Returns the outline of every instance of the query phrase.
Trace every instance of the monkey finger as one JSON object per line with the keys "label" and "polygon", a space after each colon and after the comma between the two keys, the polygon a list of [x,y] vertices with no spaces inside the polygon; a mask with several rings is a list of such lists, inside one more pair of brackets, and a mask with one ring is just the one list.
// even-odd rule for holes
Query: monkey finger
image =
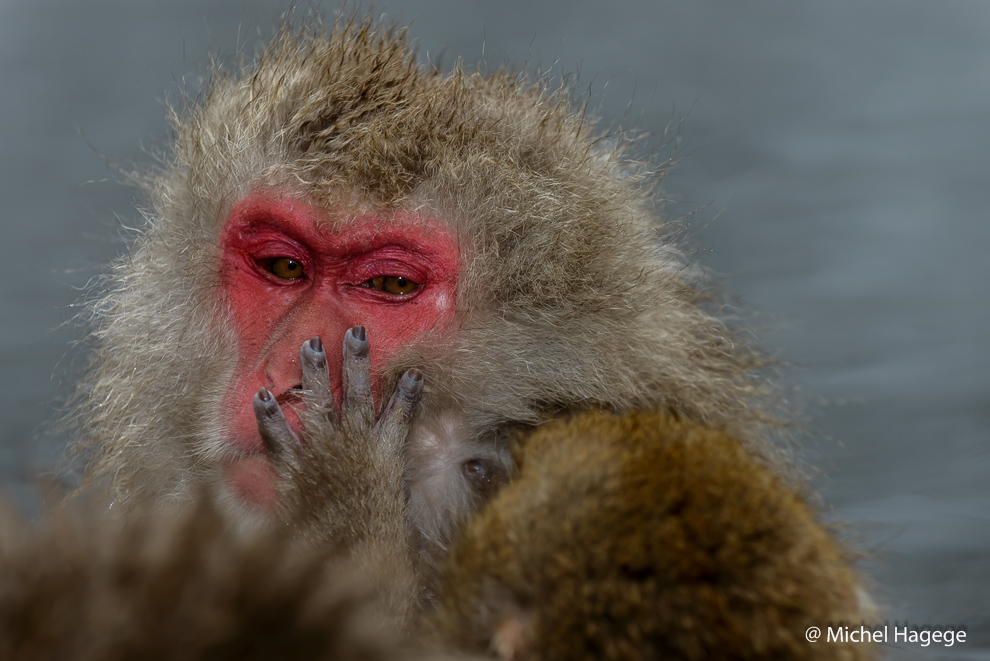
{"label": "monkey finger", "polygon": [[306,394],[306,401],[310,404],[333,414],[333,402],[326,356],[320,337],[315,337],[302,344],[300,351],[300,361],[302,372],[302,387]]}
{"label": "monkey finger", "polygon": [[371,389],[370,366],[370,350],[364,326],[355,326],[345,333],[343,348],[342,380],[344,393],[341,411],[342,424],[348,432],[357,433],[370,429],[374,421],[374,406]]}
{"label": "monkey finger", "polygon": [[298,464],[298,455],[302,449],[302,445],[299,439],[289,426],[279,405],[274,396],[266,388],[261,387],[254,397],[253,405],[260,433],[266,449],[274,459]]}
{"label": "monkey finger", "polygon": [[408,428],[421,398],[424,382],[422,373],[414,369],[409,369],[400,379],[393,394],[375,428],[374,437],[381,448],[387,452],[398,452],[404,443],[408,432]]}

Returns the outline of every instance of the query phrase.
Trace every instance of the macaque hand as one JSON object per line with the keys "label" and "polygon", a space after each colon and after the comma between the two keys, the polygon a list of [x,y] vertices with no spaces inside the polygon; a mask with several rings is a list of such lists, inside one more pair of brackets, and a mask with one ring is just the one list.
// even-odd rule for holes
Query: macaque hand
{"label": "macaque hand", "polygon": [[303,342],[300,354],[305,409],[300,415],[303,425],[302,439],[291,429],[277,401],[266,388],[260,389],[253,402],[260,432],[275,473],[284,516],[288,522],[308,527],[321,537],[347,547],[366,536],[398,535],[403,526],[405,499],[402,483],[403,463],[402,450],[422,392],[423,382],[421,373],[410,369],[400,379],[389,401],[376,421],[371,385],[369,345],[364,327],[356,326],[345,333],[343,344],[342,377],[343,398],[339,418],[335,412],[325,352],[319,337]]}

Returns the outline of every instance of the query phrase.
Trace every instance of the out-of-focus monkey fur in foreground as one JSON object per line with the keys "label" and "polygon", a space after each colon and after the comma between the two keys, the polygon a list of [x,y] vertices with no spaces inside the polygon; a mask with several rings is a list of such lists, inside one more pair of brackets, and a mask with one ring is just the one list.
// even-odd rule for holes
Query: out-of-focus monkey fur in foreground
{"label": "out-of-focus monkey fur in foreground", "polygon": [[146,223],[91,305],[93,362],[77,393],[75,418],[90,491],[105,485],[119,519],[66,510],[41,532],[12,520],[3,536],[0,653],[9,659],[226,658],[407,658],[494,654],[505,659],[870,658],[871,646],[804,641],[805,628],[864,618],[860,584],[845,554],[787,478],[773,449],[775,393],[761,374],[766,361],[727,327],[710,292],[688,265],[652,206],[653,168],[628,161],[624,136],[601,136],[566,97],[520,75],[434,71],[415,63],[403,33],[351,18],[326,31],[284,29],[243,75],[217,74],[201,103],[175,113],[176,147],[159,172],[140,181],[147,194]]}
{"label": "out-of-focus monkey fur in foreground", "polygon": [[4,531],[4,573],[0,585],[0,655],[12,659],[408,659],[481,658],[490,653],[504,659],[866,659],[877,654],[868,644],[807,642],[803,634],[809,626],[861,620],[858,579],[845,554],[803,499],[731,437],[668,412],[617,415],[590,412],[548,423],[512,441],[519,472],[470,522],[452,551],[441,581],[439,602],[410,633],[381,629],[380,588],[388,566],[354,572],[354,559],[327,557],[323,544],[299,545],[289,535],[234,534],[205,498],[194,508],[127,521],[81,519],[66,512],[45,531]]}

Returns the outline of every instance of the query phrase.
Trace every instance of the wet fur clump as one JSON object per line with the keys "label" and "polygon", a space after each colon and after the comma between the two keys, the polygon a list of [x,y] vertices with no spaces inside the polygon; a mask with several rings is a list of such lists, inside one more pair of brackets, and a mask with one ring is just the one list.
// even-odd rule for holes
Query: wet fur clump
{"label": "wet fur clump", "polygon": [[592,411],[546,424],[530,436],[517,439],[516,456],[519,467],[515,480],[473,518],[453,548],[442,581],[440,606],[432,622],[438,636],[467,651],[498,650],[502,659],[555,661],[641,659],[868,659],[878,657],[875,645],[805,640],[807,627],[860,623],[871,615],[849,557],[801,495],[766,468],[743,445],[720,429],[706,427],[671,412],[644,412],[620,416]]}

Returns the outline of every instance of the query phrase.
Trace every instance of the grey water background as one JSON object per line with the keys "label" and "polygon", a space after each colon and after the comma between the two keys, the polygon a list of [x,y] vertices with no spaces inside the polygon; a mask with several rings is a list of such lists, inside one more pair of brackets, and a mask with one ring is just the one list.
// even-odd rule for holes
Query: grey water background
{"label": "grey water background", "polygon": [[[814,432],[808,440],[818,487],[856,545],[871,556],[864,565],[891,621],[966,626],[970,640],[952,647],[891,646],[892,658],[990,659],[990,238],[990,1],[836,0],[817,2],[514,0],[488,3],[390,0],[373,8],[411,26],[422,58],[478,63],[579,72],[577,90],[589,90],[592,111],[604,121],[658,134],[673,120],[680,136],[676,162],[664,185],[671,214],[692,213],[685,238],[696,263],[719,278],[770,353],[795,365],[791,375]],[[134,194],[105,163],[145,167],[168,141],[162,99],[199,86],[212,55],[226,62],[268,33],[287,3],[253,0],[120,0],[0,0],[0,283],[0,481],[24,503],[32,499],[31,475],[53,468],[65,439],[42,431],[77,362],[69,342],[81,336],[69,306],[106,261],[121,252],[120,225],[134,224]]]}

